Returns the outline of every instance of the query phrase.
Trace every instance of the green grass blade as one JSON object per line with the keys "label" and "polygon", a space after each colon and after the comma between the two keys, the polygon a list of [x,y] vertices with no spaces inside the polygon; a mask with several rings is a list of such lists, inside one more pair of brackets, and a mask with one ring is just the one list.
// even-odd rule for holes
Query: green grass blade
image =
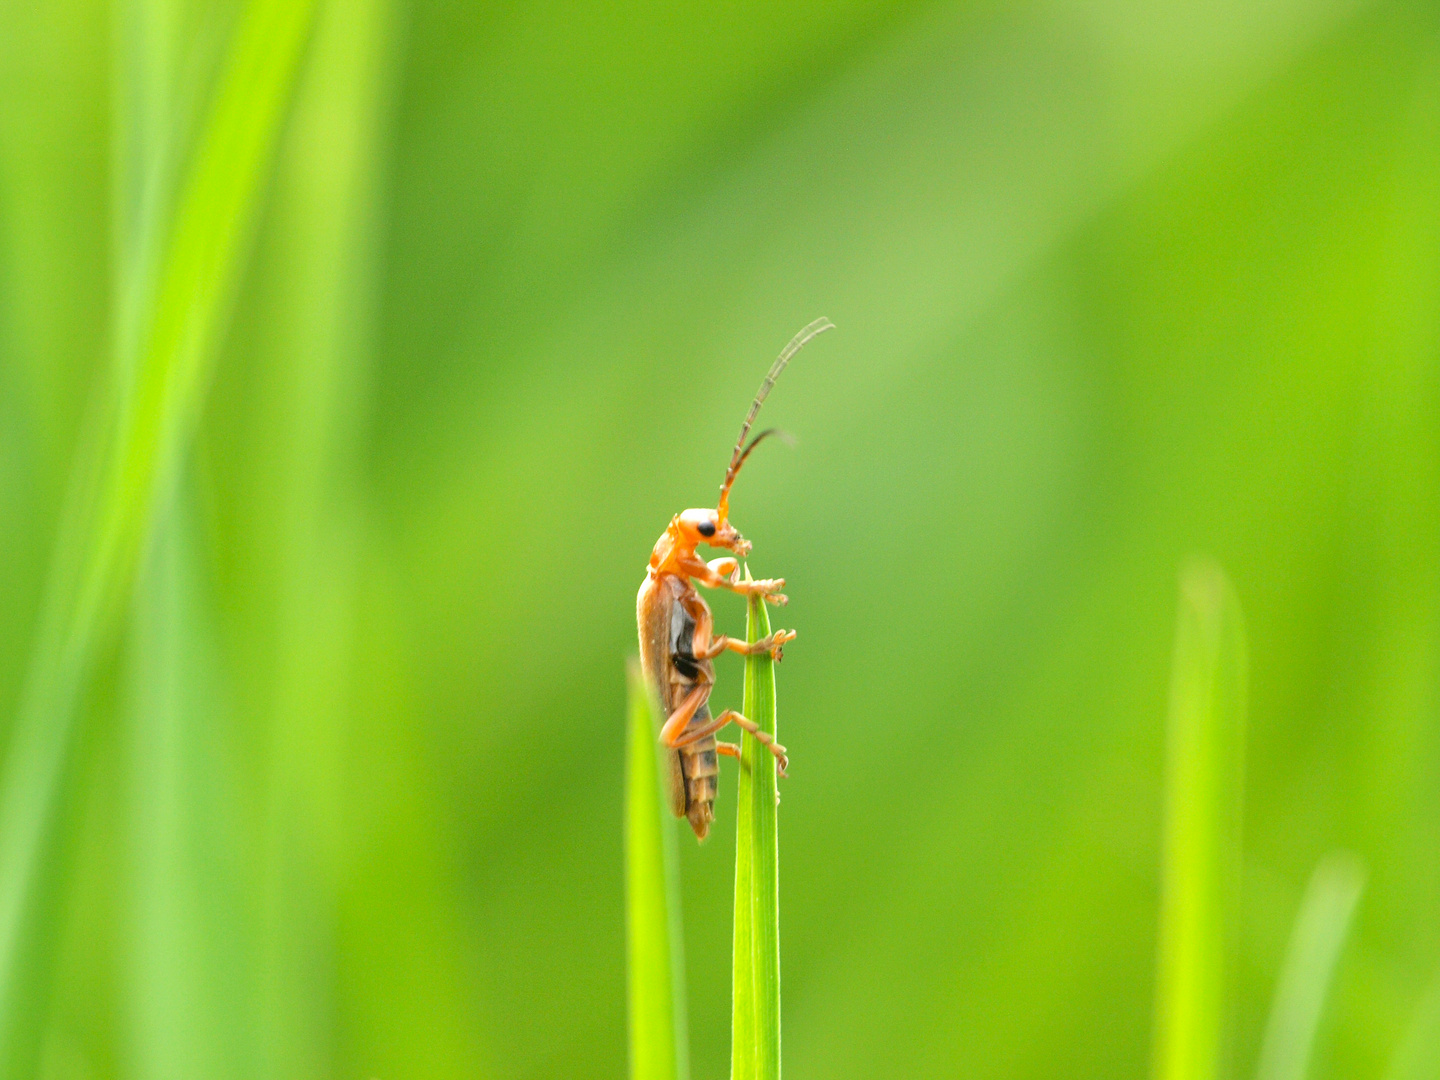
{"label": "green grass blade", "polygon": [[196,516],[187,486],[173,501],[140,569],[130,648],[127,710],[133,930],[129,943],[128,1032],[137,1076],[204,1076],[212,1080],[249,1080],[257,1075],[249,1000],[234,990],[251,978],[255,943],[248,931],[243,890],[243,820],[235,780],[239,773],[224,706],[225,691],[213,604],[204,583],[203,549],[196,541]]}
{"label": "green grass blade", "polygon": [[1235,897],[1239,852],[1245,721],[1246,661],[1244,632],[1238,601],[1219,566],[1198,562],[1182,573],[1167,740],[1167,767],[1154,1074],[1157,1080],[1215,1080],[1220,1071],[1223,1032],[1225,955]]}
{"label": "green grass blade", "polygon": [[686,1080],[689,1076],[682,944],[674,832],[675,825],[665,806],[656,733],[659,727],[652,694],[637,664],[632,662],[629,669],[629,700],[627,734],[625,832],[630,1076],[632,1080]]}
{"label": "green grass blade", "polygon": [[1312,876],[1293,930],[1266,1029],[1256,1080],[1305,1080],[1324,1002],[1364,884],[1364,872],[1355,856],[1336,852],[1320,862]]}
{"label": "green grass blade", "polygon": [[119,382],[76,464],[75,497],[62,524],[36,645],[0,783],[0,1074],[29,1072],[15,1057],[16,1038],[29,1024],[17,1009],[45,951],[27,937],[39,883],[50,858],[57,799],[69,756],[75,721],[98,648],[110,632],[129,592],[157,504],[172,482],[189,443],[221,327],[230,304],[310,20],[311,0],[253,0],[243,15],[213,107],[201,132],[169,229],[153,290],[130,345],[122,341],[115,369]]}
{"label": "green grass blade", "polygon": [[[737,835],[732,956],[732,1067],[731,1080],[755,1080],[757,1072],[755,1031],[756,1027],[756,1004],[754,991],[752,918],[753,910],[753,858],[755,819],[751,782],[752,764],[742,748],[737,797]],[[748,734],[742,736],[742,747],[752,740]]]}
{"label": "green grass blade", "polygon": [[[780,996],[779,983],[777,781],[774,757],[749,733],[742,735],[742,756],[739,780],[732,1024],[732,1080],[778,1080],[780,1073]],[[743,713],[773,737],[777,730],[774,664],[767,653],[746,659]],[[752,642],[771,633],[767,608],[762,596],[750,599],[747,623],[747,640]]]}
{"label": "green grass blade", "polygon": [[[345,761],[359,602],[357,581],[369,533],[356,463],[374,350],[373,331],[388,104],[394,79],[396,14],[394,0],[319,0],[302,78],[277,158],[265,229],[252,274],[267,281],[263,303],[252,316],[251,393],[268,404],[265,425],[273,451],[255,471],[274,507],[269,542],[275,582],[273,695],[269,718],[263,833],[259,1027],[264,1033],[260,1080],[302,1077],[334,1051],[335,988],[327,976],[338,964],[342,869],[351,820],[346,811]],[[428,997],[413,994],[407,1004],[435,1020],[429,1047],[435,1057],[460,1058]],[[400,1067],[383,1058],[372,1058],[366,1067],[381,1076]],[[396,1042],[372,1027],[371,1042],[393,1050]],[[426,1065],[408,1056],[404,1066],[422,1076]],[[443,980],[436,976],[426,990],[440,996]]]}

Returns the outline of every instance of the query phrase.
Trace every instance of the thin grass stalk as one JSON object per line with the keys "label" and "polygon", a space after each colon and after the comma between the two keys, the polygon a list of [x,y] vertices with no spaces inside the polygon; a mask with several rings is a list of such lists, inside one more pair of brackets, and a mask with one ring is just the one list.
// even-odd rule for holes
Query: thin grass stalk
{"label": "thin grass stalk", "polygon": [[142,565],[127,645],[129,676],[124,711],[128,736],[132,923],[127,959],[127,1037],[138,1076],[203,1076],[210,1080],[249,1080],[257,1075],[247,1008],[237,1008],[233,987],[249,975],[255,949],[245,931],[241,823],[236,812],[238,767],[232,741],[226,737],[225,692],[213,598],[206,587],[204,552],[189,484],[175,496]]}
{"label": "thin grass stalk", "polygon": [[152,292],[140,307],[133,347],[135,363],[121,355],[114,368],[119,380],[76,462],[73,497],[60,530],[36,643],[0,782],[0,1075],[26,1075],[32,1071],[16,1054],[17,1038],[34,1027],[19,1008],[44,961],[44,943],[31,930],[42,872],[53,863],[54,820],[81,702],[100,645],[110,635],[133,582],[141,550],[188,448],[224,319],[237,284],[255,214],[311,18],[312,0],[254,0],[243,14],[215,102],[204,125],[173,217]]}
{"label": "thin grass stalk", "polygon": [[[735,921],[732,1023],[732,1080],[778,1080],[780,1073],[780,991],[778,905],[777,773],[775,759],[760,741],[747,733],[743,735],[738,802]],[[777,733],[774,664],[767,652],[747,657],[742,712],[773,738]],[[746,641],[753,642],[771,633],[767,606],[762,596],[750,597]]]}
{"label": "thin grass stalk", "polygon": [[664,784],[656,735],[659,727],[658,712],[651,691],[637,664],[632,661],[628,671],[629,696],[626,766],[625,831],[629,1053],[630,1080],[689,1080],[683,953],[674,822],[665,805]]}
{"label": "thin grass stalk", "polygon": [[[318,0],[308,57],[279,155],[257,270],[268,280],[260,316],[268,325],[253,336],[254,386],[267,399],[264,420],[278,448],[265,481],[274,501],[275,665],[265,784],[260,969],[264,972],[259,1008],[262,1078],[299,1077],[334,1051],[335,992],[315,974],[335,969],[338,953],[341,862],[347,828],[344,774],[345,716],[351,705],[359,573],[367,536],[365,506],[355,467],[372,355],[386,133],[400,25],[393,0]],[[382,1075],[388,1062],[376,1061],[370,1067]],[[436,1056],[449,1053],[436,1039]]]}
{"label": "thin grass stalk", "polygon": [[1364,870],[1355,856],[1342,852],[1329,855],[1315,869],[1295,922],[1267,1024],[1257,1071],[1257,1080],[1303,1080],[1308,1073],[1323,1006],[1364,885]]}
{"label": "thin grass stalk", "polygon": [[732,1080],[754,1080],[757,1074],[756,1047],[756,1007],[754,991],[752,914],[755,813],[750,778],[753,771],[753,759],[745,754],[747,742],[753,741],[747,733],[741,737],[742,753],[738,769],[737,830],[732,956]]}
{"label": "thin grass stalk", "polygon": [[1216,1080],[1222,1069],[1225,999],[1225,958],[1237,894],[1245,720],[1246,654],[1241,610],[1223,571],[1211,562],[1196,562],[1182,574],[1169,715],[1154,1073],[1156,1080]]}

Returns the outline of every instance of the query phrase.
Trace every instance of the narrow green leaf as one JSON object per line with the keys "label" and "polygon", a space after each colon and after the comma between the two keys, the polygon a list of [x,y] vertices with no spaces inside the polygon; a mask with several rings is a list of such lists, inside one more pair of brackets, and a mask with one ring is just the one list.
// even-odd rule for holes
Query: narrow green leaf
{"label": "narrow green leaf", "polygon": [[1256,1080],[1304,1080],[1326,996],[1363,887],[1364,871],[1356,857],[1347,853],[1335,853],[1322,860],[1313,874],[1292,932],[1263,1041]]}
{"label": "narrow green leaf", "polygon": [[1242,615],[1234,594],[1220,567],[1210,562],[1196,562],[1182,574],[1167,740],[1167,767],[1154,1070],[1156,1080],[1214,1080],[1220,1074],[1224,1009],[1225,951],[1233,917],[1238,872],[1245,722],[1246,658]]}
{"label": "narrow green leaf", "polygon": [[673,818],[667,813],[656,733],[659,727],[653,696],[637,664],[632,661],[629,668],[629,699],[626,768],[625,845],[626,861],[629,1034],[630,1077],[634,1080],[686,1080],[689,1076],[682,943]]}
{"label": "narrow green leaf", "polygon": [[173,214],[168,219],[152,290],[137,306],[134,334],[121,333],[114,367],[117,383],[79,455],[70,503],[60,530],[44,611],[0,786],[0,1076],[31,1072],[16,1054],[17,1038],[35,1027],[18,1010],[30,997],[21,992],[44,965],[43,950],[29,932],[40,882],[50,863],[57,798],[73,742],[75,721],[98,648],[111,632],[130,588],[157,507],[172,484],[187,451],[223,322],[230,305],[308,27],[314,0],[252,0],[243,14],[212,108],[203,126]]}
{"label": "narrow green leaf", "polygon": [[204,1076],[210,1080],[247,1079],[257,1076],[249,1001],[235,990],[253,977],[254,939],[248,931],[243,883],[243,816],[236,786],[235,744],[227,736],[224,682],[218,656],[215,610],[204,579],[203,548],[197,543],[194,505],[187,486],[174,499],[140,569],[130,650],[126,719],[128,742],[133,917],[126,1013],[137,1076]]}
{"label": "narrow green leaf", "polygon": [[753,771],[753,759],[745,755],[752,737],[746,734],[741,737],[742,755],[738,768],[737,832],[732,958],[732,1080],[755,1080],[757,1073],[755,1032],[756,1026],[756,1006],[754,990],[752,916],[753,857],[755,818],[750,777]]}
{"label": "narrow green leaf", "polygon": [[[780,1073],[780,1021],[778,897],[777,771],[774,757],[757,739],[746,732],[742,737],[742,757],[739,777],[732,1025],[732,1080],[778,1080]],[[774,666],[769,655],[763,653],[746,659],[743,713],[774,738],[777,732]],[[764,597],[751,597],[747,622],[747,641],[753,642],[771,633]]]}
{"label": "narrow green leaf", "polygon": [[[264,784],[259,971],[258,1029],[264,1033],[258,1080],[299,1080],[334,1051],[337,993],[328,975],[339,961],[342,864],[354,821],[347,813],[345,772],[360,592],[357,583],[368,534],[356,462],[374,349],[373,322],[388,107],[397,55],[395,0],[318,0],[307,57],[281,147],[254,272],[267,282],[249,327],[251,393],[265,404],[264,422],[273,450],[258,464],[273,511],[265,519],[276,588],[273,628],[275,655]],[[431,1018],[428,1059],[404,1058],[412,1075],[425,1075],[428,1060],[447,1059],[464,1072],[443,1002],[450,987],[436,971],[420,993],[407,994],[409,1007]],[[393,1074],[399,1066],[378,1055],[366,1065],[376,1075]],[[418,889],[406,896],[416,922],[427,919]],[[396,1041],[372,1026],[371,1042],[393,1052]],[[425,948],[415,942],[407,962],[423,963]],[[391,1009],[388,1021],[403,1026],[406,1018]],[[395,985],[406,977],[392,969]]]}

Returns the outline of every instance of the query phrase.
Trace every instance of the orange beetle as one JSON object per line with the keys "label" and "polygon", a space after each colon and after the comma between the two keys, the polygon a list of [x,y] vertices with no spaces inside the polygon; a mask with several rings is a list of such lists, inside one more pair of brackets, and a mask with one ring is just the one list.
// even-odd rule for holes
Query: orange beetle
{"label": "orange beetle", "polygon": [[785,604],[784,579],[740,580],[738,558],[725,556],[706,563],[695,550],[701,544],[728,550],[743,558],[752,547],[728,521],[728,501],[733,482],[751,451],[775,430],[762,431],[746,444],[746,436],[776,378],[801,346],[833,325],[822,317],[801,330],[779,355],[762,384],[742,427],[714,509],[688,509],[673,518],[655,546],[636,603],[642,667],[667,717],[658,736],[667,752],[670,802],[675,816],[686,817],[699,840],[707,836],[717,789],[718,753],[739,758],[739,746],[717,741],[714,733],[732,721],[763,743],[775,757],[782,777],[788,764],[785,749],[741,713],[728,709],[712,719],[707,705],[715,682],[713,659],[727,649],[745,655],[768,651],[776,662],[781,659],[782,646],[796,636],[794,630],[777,630],[753,644],[714,633],[711,611],[694,587],[694,582],[747,595],[762,594],[770,603]]}

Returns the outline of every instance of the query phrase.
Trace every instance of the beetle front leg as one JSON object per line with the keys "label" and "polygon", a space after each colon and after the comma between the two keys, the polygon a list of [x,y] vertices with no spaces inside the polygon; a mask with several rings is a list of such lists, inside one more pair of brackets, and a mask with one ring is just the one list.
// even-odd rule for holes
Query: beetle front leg
{"label": "beetle front leg", "polygon": [[782,606],[788,603],[788,597],[778,591],[785,586],[785,579],[761,579],[757,580],[726,582],[724,586],[741,595],[747,596],[756,595],[762,595],[767,602]]}
{"label": "beetle front leg", "polygon": [[728,585],[732,585],[738,581],[739,561],[733,557],[722,557],[710,561],[707,566],[710,571],[716,578],[721,579]]}
{"label": "beetle front leg", "polygon": [[[734,559],[727,557],[715,560],[711,563],[706,563],[697,556],[679,559],[679,568],[682,573],[708,588],[725,588],[744,596],[760,594],[770,603],[784,605],[789,599],[778,591],[785,585],[785,579],[738,580],[734,575],[739,566]],[[730,573],[729,577],[721,575],[722,568]]]}

